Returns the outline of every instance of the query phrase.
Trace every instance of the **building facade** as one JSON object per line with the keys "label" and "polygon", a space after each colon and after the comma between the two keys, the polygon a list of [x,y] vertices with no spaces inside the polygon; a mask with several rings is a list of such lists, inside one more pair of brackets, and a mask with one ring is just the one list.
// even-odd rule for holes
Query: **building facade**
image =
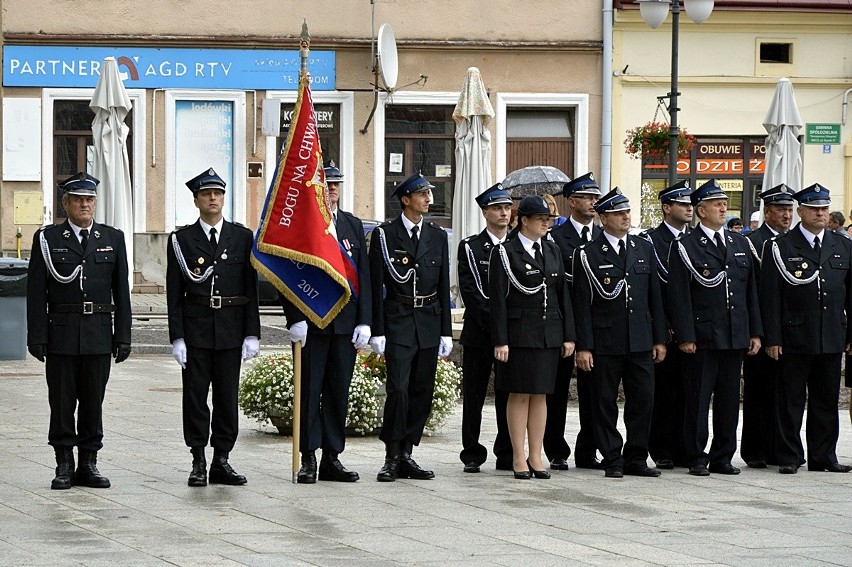
{"label": "building facade", "polygon": [[[690,179],[694,187],[712,177],[718,178],[729,196],[729,216],[747,219],[759,206],[757,196],[763,181],[766,130],[763,125],[778,80],[783,77],[791,79],[804,127],[802,134],[803,186],[818,182],[832,190],[832,210],[849,211],[852,201],[852,124],[843,122],[843,109],[852,85],[852,2],[752,0],[718,0],[710,17],[701,26],[693,23],[682,9],[679,34],[679,124],[697,139],[689,155],[678,162],[678,177]],[[622,144],[629,129],[655,120],[668,122],[667,110],[658,108],[657,98],[670,92],[672,40],[672,15],[656,30],[651,30],[641,18],[636,0],[616,2],[613,35],[613,145],[612,182],[637,199],[643,194],[645,204],[656,206],[656,192],[667,184],[668,165],[652,158],[629,159]]]}
{"label": "building facade", "polygon": [[[309,68],[325,160],[333,159],[347,176],[341,206],[366,219],[386,220],[400,211],[390,195],[393,185],[418,169],[436,185],[432,219],[445,226],[450,224],[455,165],[452,112],[469,67],[479,67],[497,116],[490,124],[494,180],[519,167],[535,164],[557,165],[570,176],[598,169],[600,157],[602,22],[600,5],[582,2],[565,3],[557,11],[545,0],[476,2],[392,0],[199,1],[103,1],[3,0],[3,182],[0,194],[0,246],[7,256],[15,251],[19,234],[25,255],[37,227],[65,219],[56,188],[57,181],[91,166],[92,150],[90,101],[104,57],[115,56],[134,107],[128,118],[133,201],[134,264],[138,283],[163,284],[165,240],[171,230],[197,217],[185,181],[211,165],[228,183],[226,217],[254,229],[286,134],[298,84],[300,31],[305,20],[312,38]],[[396,90],[375,89],[375,39],[382,23],[390,24],[396,38],[399,77]]]}

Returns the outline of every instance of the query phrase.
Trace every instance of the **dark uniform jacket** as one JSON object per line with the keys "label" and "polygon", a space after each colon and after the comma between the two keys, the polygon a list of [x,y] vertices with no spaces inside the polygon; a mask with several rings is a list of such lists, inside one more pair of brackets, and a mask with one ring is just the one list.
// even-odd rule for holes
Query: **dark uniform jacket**
{"label": "dark uniform jacket", "polygon": [[[785,354],[809,354],[840,353],[852,339],[852,329],[848,324],[846,313],[852,312],[852,277],[849,272],[852,261],[852,241],[825,229],[819,258],[797,225],[786,233],[767,242],[762,265],[760,284],[761,308],[764,316],[765,346],[781,345]],[[811,279],[818,268],[819,274],[813,282],[801,285],[792,285],[782,276],[781,269],[790,277],[800,280]],[[783,268],[779,267],[773,254],[772,243],[776,243]]]}
{"label": "dark uniform jacket", "polygon": [[371,291],[369,272],[368,254],[362,221],[350,213],[338,209],[336,228],[338,240],[347,251],[355,264],[358,272],[359,296],[352,295],[348,302],[333,320],[323,329],[319,328],[291,303],[282,297],[283,304],[288,326],[301,321],[307,321],[309,333],[330,334],[351,334],[357,325],[371,325],[372,318]]}
{"label": "dark uniform jacket", "polygon": [[[673,306],[670,313],[675,339],[678,343],[695,342],[700,349],[748,349],[750,337],[763,335],[757,293],[755,261],[748,243],[742,235],[725,230],[725,252],[721,251],[699,226],[673,244],[669,257],[669,282],[666,295]],[[712,288],[704,285],[696,278],[715,279],[721,272],[725,272],[720,283]],[[683,246],[687,256],[686,263],[679,252],[679,245]]]}
{"label": "dark uniform jacket", "polygon": [[[489,272],[489,302],[491,313],[491,345],[530,348],[550,348],[561,347],[564,342],[574,341],[576,337],[573,312],[564,274],[565,270],[558,246],[546,239],[541,239],[544,267],[539,264],[524,248],[518,236],[497,247],[491,256]],[[509,269],[519,284],[527,288],[535,288],[546,282],[546,307],[545,302],[545,289],[529,295],[520,291],[510,281],[500,251],[501,247],[505,249]]]}
{"label": "dark uniform jacket", "polygon": [[[666,343],[666,327],[660,285],[653,245],[642,237],[627,235],[626,257],[623,261],[605,235],[601,234],[592,242],[582,246],[574,253],[574,269],[573,301],[577,330],[576,350],[590,350],[597,354],[612,355],[624,355],[634,352],[650,351],[653,345]],[[623,279],[621,293],[610,299],[603,297],[600,293],[612,293]]]}
{"label": "dark uniform jacket", "polygon": [[[576,248],[585,243],[569,218],[566,222],[550,230],[549,234],[552,239],[559,247],[566,272],[566,277],[570,287],[572,280],[572,257]],[[592,241],[596,238],[603,232],[599,226],[592,224],[591,235]]]}
{"label": "dark uniform jacket", "polygon": [[669,256],[671,245],[675,240],[675,236],[665,222],[661,222],[657,227],[645,231],[644,234],[653,244],[658,274],[663,283],[668,283],[668,272]]}
{"label": "dark uniform jacket", "polygon": [[[452,336],[450,302],[448,238],[445,231],[439,226],[427,221],[423,221],[418,247],[415,254],[414,246],[401,218],[398,217],[377,227],[372,234],[369,253],[372,294],[373,317],[372,336],[385,336],[388,342],[405,345],[418,345],[421,349],[437,347],[442,336]],[[435,299],[426,299],[423,307],[416,308],[404,302],[404,298],[412,298],[415,294],[419,297],[429,297],[436,293]],[[406,282],[398,282],[391,276],[391,270],[404,279],[412,268],[415,272]]]}
{"label": "dark uniform jacket", "polygon": [[[213,273],[203,282],[195,283],[186,277],[178,263],[171,235],[167,245],[167,297],[170,342],[182,337],[188,346],[210,349],[231,349],[241,347],[245,337],[250,336],[260,337],[260,323],[258,306],[257,275],[249,260],[253,239],[251,231],[241,225],[224,221],[215,253],[199,221],[173,232],[189,271],[202,276],[209,267],[213,265]],[[236,297],[248,299],[246,303],[213,309],[208,305],[200,305],[188,299],[188,295],[208,298],[215,295],[225,298]]]}
{"label": "dark uniform jacket", "polygon": [[491,254],[495,247],[486,229],[480,233],[469,237],[461,242],[458,249],[458,279],[461,296],[465,306],[464,323],[460,338],[461,345],[486,348],[492,346],[490,334],[491,330],[490,324],[491,320],[488,299],[489,265]]}
{"label": "dark uniform jacket", "polygon": [[765,222],[759,228],[749,233],[746,237],[752,246],[752,253],[759,265],[763,252],[764,243],[774,237],[775,235]]}
{"label": "dark uniform jacket", "polygon": [[[131,344],[131,309],[126,249],[123,231],[95,222],[91,227],[87,246],[85,252],[67,220],[64,224],[43,227],[34,235],[27,285],[28,345],[47,344],[47,353],[57,355],[83,355],[110,354],[117,343]],[[48,247],[50,260],[59,276],[68,276],[79,266],[83,266],[81,286],[80,276],[65,284],[59,282],[51,274],[43,256],[39,234],[44,234]],[[84,315],[82,309],[83,302],[90,302],[94,305],[115,305],[114,314],[107,311]],[[81,313],[50,312],[48,305],[81,306]]]}

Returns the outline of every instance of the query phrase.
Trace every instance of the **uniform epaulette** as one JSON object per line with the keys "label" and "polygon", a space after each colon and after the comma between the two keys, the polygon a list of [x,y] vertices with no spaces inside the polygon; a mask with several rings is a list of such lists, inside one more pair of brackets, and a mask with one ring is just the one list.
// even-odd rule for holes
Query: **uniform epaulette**
{"label": "uniform epaulette", "polygon": [[53,230],[58,228],[62,225],[58,224],[53,224],[49,225],[43,226],[38,229],[38,231],[44,231]]}
{"label": "uniform epaulette", "polygon": [[472,235],[465,238],[460,242],[464,243],[468,243],[475,235]]}
{"label": "uniform epaulette", "polygon": [[651,234],[655,231],[655,227],[651,227],[644,230],[639,233],[640,236],[645,236],[650,237]]}
{"label": "uniform epaulette", "polygon": [[189,224],[185,225],[178,227],[175,228],[174,232],[179,232],[187,229],[192,226],[194,226],[192,224]]}
{"label": "uniform epaulette", "polygon": [[242,224],[237,222],[232,222],[233,225],[240,228],[245,230],[251,233],[252,232],[249,228]]}

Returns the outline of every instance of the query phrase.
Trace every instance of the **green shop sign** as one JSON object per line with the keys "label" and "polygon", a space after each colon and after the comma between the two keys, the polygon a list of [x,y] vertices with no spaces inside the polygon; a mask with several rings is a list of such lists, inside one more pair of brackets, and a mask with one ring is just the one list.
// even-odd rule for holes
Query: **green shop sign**
{"label": "green shop sign", "polygon": [[806,132],[806,144],[840,144],[840,123],[808,123],[805,128]]}

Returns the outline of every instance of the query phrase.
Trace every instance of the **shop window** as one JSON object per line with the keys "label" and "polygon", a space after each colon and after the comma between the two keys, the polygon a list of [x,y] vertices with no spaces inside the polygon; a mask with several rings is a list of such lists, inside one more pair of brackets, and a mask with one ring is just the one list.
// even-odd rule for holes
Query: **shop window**
{"label": "shop window", "polygon": [[[93,147],[92,124],[94,113],[89,109],[89,100],[55,100],[53,107],[53,176],[54,204],[53,219],[55,223],[62,223],[67,216],[61,202],[61,194],[58,187],[58,183],[80,171],[92,171],[94,146]],[[131,178],[133,178],[132,135],[132,128],[127,140],[131,169]],[[124,121],[128,126],[132,126],[133,112],[132,109]]]}
{"label": "shop window", "polygon": [[395,187],[413,173],[420,171],[435,187],[428,218],[444,227],[451,226],[452,202],[455,174],[455,124],[452,118],[452,106],[423,105],[419,106],[388,105],[385,111],[385,216],[388,220],[401,214],[400,201],[391,195]]}

